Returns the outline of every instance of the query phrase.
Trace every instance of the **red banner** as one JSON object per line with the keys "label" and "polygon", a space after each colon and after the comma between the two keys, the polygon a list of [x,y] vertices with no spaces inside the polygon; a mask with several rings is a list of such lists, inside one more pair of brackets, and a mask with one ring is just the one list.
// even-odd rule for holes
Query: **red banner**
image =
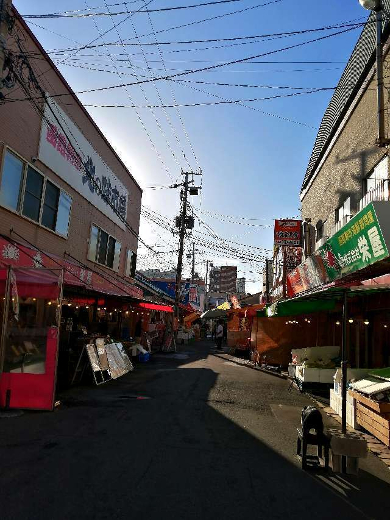
{"label": "red banner", "polygon": [[298,220],[289,220],[286,219],[282,220],[275,220],[274,231],[274,246],[285,246],[300,247],[302,239],[302,221]]}

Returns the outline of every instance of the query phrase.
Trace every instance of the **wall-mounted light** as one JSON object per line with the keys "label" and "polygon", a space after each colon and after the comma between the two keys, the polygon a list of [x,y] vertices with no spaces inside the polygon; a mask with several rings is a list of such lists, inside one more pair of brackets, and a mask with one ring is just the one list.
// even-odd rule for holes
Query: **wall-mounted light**
{"label": "wall-mounted light", "polygon": [[89,306],[88,305],[84,308],[89,309]]}
{"label": "wall-mounted light", "polygon": [[69,303],[67,304],[69,308],[70,307],[72,306],[72,303]]}
{"label": "wall-mounted light", "polygon": [[340,325],[340,321],[336,321],[336,325],[339,326]]}
{"label": "wall-mounted light", "polygon": [[369,325],[369,321],[368,320],[364,320],[364,323],[365,325]]}
{"label": "wall-mounted light", "polygon": [[348,321],[349,323],[353,323],[355,321],[353,319],[349,319]]}
{"label": "wall-mounted light", "polygon": [[50,301],[49,300],[48,305],[52,305],[52,302]]}

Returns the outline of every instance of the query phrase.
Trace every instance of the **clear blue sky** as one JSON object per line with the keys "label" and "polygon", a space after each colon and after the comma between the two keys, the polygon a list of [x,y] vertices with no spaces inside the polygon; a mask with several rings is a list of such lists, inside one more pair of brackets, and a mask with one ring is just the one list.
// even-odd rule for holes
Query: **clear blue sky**
{"label": "clear blue sky", "polygon": [[[89,108],[91,114],[142,186],[170,184],[166,169],[177,179],[181,167],[188,168],[182,150],[193,168],[198,167],[184,133],[182,120],[203,172],[202,210],[240,217],[266,219],[252,223],[272,224],[272,218],[290,217],[299,214],[299,191],[319,124],[333,91],[245,103],[256,110],[234,104],[160,109],[139,108],[137,114],[134,108]],[[164,42],[226,38],[277,33],[322,27],[352,20],[363,20],[368,16],[356,0],[282,0],[275,3],[218,19],[156,34],[158,41]],[[338,36],[259,59],[290,62],[325,61],[329,64],[257,63],[242,63],[176,78],[184,80],[271,86],[306,87],[335,87],[360,33],[360,28]],[[104,48],[69,53],[67,64],[59,64],[59,68],[75,91],[133,81],[144,75],[165,75],[158,48],[154,46],[110,47],[111,59]],[[162,104],[174,104],[173,95],[177,103],[192,103],[259,98],[293,93],[291,89],[250,88],[160,81],[154,84],[79,95],[84,104]],[[225,45],[229,42],[160,46],[168,73],[200,68],[278,49],[334,32],[328,31],[205,50],[200,49]],[[126,16],[102,17],[76,19],[32,20],[46,29],[30,26],[47,51],[87,43],[112,26],[112,19],[117,23]],[[268,0],[241,0],[231,3],[191,9],[152,13],[151,18],[155,32],[260,4]],[[272,248],[272,229],[230,224],[203,214],[202,218],[221,236],[257,247]],[[21,14],[57,12],[63,9],[72,10],[101,7],[92,12],[107,12],[104,0],[75,0],[66,2],[13,0]],[[118,27],[121,38],[128,42],[155,42],[148,14],[136,14]],[[172,219],[178,210],[178,190],[145,190],[143,202]],[[143,221],[140,235],[149,243],[165,251],[172,250],[155,233],[172,243],[177,241],[157,227]],[[201,3],[201,0],[153,0],[148,9]],[[175,259],[171,254],[142,260],[145,266],[164,267]],[[261,280],[252,267],[239,262],[239,273],[251,280]],[[213,259],[212,252],[197,257],[197,269],[203,273],[206,258]],[[105,43],[119,40],[115,28],[103,38]],[[144,5],[142,1],[128,3],[128,8],[139,9]],[[110,69],[113,73],[91,71],[81,67]],[[247,284],[251,292],[259,291],[259,282]],[[143,124],[154,143],[160,158],[152,148]],[[227,255],[214,261],[220,264],[230,260]],[[123,9],[123,5],[108,8],[114,12]],[[147,51],[148,70],[142,50]],[[108,0],[107,4],[116,4],[117,0]]]}

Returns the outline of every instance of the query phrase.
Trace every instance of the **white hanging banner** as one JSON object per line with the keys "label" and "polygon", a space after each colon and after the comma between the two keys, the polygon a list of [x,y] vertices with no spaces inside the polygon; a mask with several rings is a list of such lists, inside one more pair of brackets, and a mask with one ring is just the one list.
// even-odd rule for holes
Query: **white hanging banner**
{"label": "white hanging banner", "polygon": [[94,206],[124,230],[125,228],[122,218],[126,220],[129,193],[126,188],[105,163],[79,129],[53,99],[49,98],[44,111],[45,117],[42,122],[39,151],[39,159],[61,178],[71,186]]}

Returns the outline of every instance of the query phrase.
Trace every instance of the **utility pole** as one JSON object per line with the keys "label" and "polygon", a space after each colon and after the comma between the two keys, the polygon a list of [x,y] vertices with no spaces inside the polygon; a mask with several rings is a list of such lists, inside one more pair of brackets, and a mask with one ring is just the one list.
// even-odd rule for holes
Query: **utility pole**
{"label": "utility pole", "polygon": [[266,274],[266,303],[269,303],[269,266],[269,261],[267,257],[266,260],[266,270],[265,268]]}
{"label": "utility pole", "polygon": [[12,4],[12,0],[0,0],[0,89],[2,86],[2,80],[4,65],[6,57],[6,53],[7,39],[9,33],[10,21],[10,13]]}
{"label": "utility pole", "polygon": [[195,271],[195,243],[193,243],[192,261],[191,281],[192,285],[194,283]]}
{"label": "utility pole", "polygon": [[[187,217],[187,209],[188,195],[197,195],[200,188],[193,186],[193,175],[202,175],[202,173],[190,172],[181,172],[181,173],[184,178],[180,195],[181,199],[181,209],[179,217],[176,218],[178,228],[179,226],[179,248],[176,274],[175,295],[175,316],[178,321],[180,312],[179,308],[181,291],[181,284],[183,263],[184,243],[187,228],[190,229],[193,227],[193,218],[191,223]],[[190,176],[192,176],[192,180],[188,180]],[[175,341],[177,335],[175,333]]]}

